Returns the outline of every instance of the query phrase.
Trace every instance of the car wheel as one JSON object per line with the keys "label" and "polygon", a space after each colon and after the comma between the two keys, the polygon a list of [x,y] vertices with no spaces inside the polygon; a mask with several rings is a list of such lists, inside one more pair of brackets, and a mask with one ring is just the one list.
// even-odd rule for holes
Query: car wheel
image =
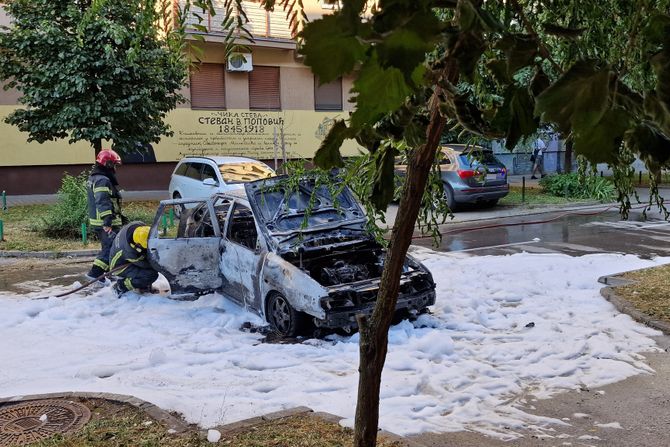
{"label": "car wheel", "polygon": [[268,298],[266,318],[274,331],[285,337],[292,337],[298,334],[301,328],[301,324],[305,315],[295,310],[284,296],[278,293],[274,293]]}
{"label": "car wheel", "polygon": [[[173,208],[174,212],[174,215],[176,218],[180,218],[182,209],[181,208],[183,207],[179,206],[174,206]],[[181,199],[182,197],[180,193],[179,192],[175,192],[173,195],[173,199]]]}
{"label": "car wheel", "polygon": [[499,200],[500,199],[492,199],[484,202],[485,207],[490,208],[496,206]]}
{"label": "car wheel", "polygon": [[453,211],[456,209],[456,203],[454,198],[454,194],[452,188],[446,183],[444,183],[444,190],[445,200],[450,210]]}

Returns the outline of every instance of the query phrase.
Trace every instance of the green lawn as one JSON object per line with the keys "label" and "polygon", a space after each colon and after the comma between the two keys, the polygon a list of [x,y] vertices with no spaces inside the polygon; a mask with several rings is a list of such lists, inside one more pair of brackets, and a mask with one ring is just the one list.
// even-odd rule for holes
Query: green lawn
{"label": "green lawn", "polygon": [[[43,235],[38,231],[41,218],[51,205],[24,205],[10,207],[5,211],[0,211],[0,218],[3,222],[4,230],[4,241],[0,241],[0,250],[41,251],[53,251],[94,249],[98,247],[96,240],[91,240],[88,244],[84,244],[81,239],[50,238]],[[130,202],[124,205],[124,213],[133,220],[142,220],[148,223],[152,223],[158,204],[155,200],[145,202]]]}
{"label": "green lawn", "polygon": [[499,204],[503,206],[526,206],[549,205],[557,205],[575,203],[582,203],[590,201],[588,200],[580,200],[572,198],[568,198],[560,197],[544,193],[541,188],[526,188],[525,195],[525,201],[522,201],[522,187],[510,186],[509,194],[500,200]]}

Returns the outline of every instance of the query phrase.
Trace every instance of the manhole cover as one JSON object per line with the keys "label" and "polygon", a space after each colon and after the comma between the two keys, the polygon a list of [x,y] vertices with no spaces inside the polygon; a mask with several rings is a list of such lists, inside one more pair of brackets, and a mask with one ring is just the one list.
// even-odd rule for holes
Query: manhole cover
{"label": "manhole cover", "polygon": [[75,431],[87,423],[90,418],[90,410],[82,404],[63,400],[40,400],[0,407],[0,447],[18,446],[38,441],[52,436],[56,434],[63,434]]}

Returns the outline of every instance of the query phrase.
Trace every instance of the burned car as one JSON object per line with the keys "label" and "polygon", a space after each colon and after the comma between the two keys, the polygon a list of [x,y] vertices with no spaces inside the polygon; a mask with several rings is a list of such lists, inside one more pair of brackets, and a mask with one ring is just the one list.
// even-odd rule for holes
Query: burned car
{"label": "burned car", "polygon": [[[285,186],[285,176],[245,183],[245,190],[215,195],[206,200],[183,199],[163,201],[153,224],[148,244],[150,263],[170,281],[172,297],[180,299],[217,291],[259,314],[281,335],[293,336],[311,328],[352,330],[357,328],[356,314],[371,315],[376,300],[386,251],[366,229],[366,216],[350,191],[346,187],[334,197],[326,187],[316,187],[313,180],[305,179],[289,191]],[[408,255],[403,268],[396,310],[399,314],[418,314],[435,302],[435,284],[429,270]],[[168,229],[164,215],[170,207],[183,207],[177,228]]]}

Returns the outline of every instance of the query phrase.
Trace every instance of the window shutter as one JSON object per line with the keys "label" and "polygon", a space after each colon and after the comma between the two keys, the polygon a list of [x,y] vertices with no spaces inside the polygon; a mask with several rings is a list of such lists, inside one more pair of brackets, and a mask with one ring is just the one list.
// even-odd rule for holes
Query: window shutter
{"label": "window shutter", "polygon": [[249,93],[250,109],[255,110],[281,110],[280,91],[280,72],[279,67],[261,66],[254,66],[252,71],[249,74]]}
{"label": "window shutter", "polygon": [[342,79],[340,78],[330,83],[319,85],[319,80],[315,75],[314,83],[315,110],[342,110]]}
{"label": "window shutter", "polygon": [[191,98],[191,108],[199,108],[225,109],[225,92],[224,83],[225,73],[224,64],[204,63],[191,70],[190,80]]}

